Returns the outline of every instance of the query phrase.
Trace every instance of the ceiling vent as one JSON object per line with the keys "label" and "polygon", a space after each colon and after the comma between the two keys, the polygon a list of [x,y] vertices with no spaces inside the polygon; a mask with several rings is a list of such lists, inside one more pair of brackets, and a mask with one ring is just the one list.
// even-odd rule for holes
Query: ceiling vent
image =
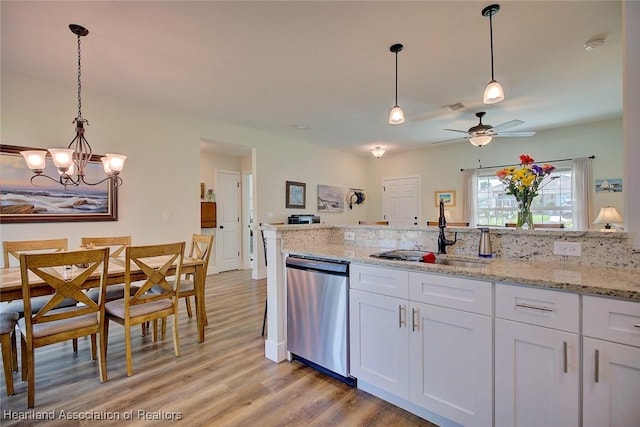
{"label": "ceiling vent", "polygon": [[462,103],[458,102],[456,103],[455,103],[443,106],[441,107],[444,109],[451,112],[457,111],[465,108],[465,107]]}

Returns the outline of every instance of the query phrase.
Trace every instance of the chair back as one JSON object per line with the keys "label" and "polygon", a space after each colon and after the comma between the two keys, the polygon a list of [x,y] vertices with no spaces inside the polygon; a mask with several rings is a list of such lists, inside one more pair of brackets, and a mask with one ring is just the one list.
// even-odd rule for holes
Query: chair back
{"label": "chair back", "polygon": [[[263,229],[260,229],[261,238],[262,240],[264,253],[265,267],[267,266],[267,247],[266,240],[264,236],[264,232]],[[262,223],[258,224],[261,226],[266,225],[284,225],[284,222],[278,222],[276,223]]]}
{"label": "chair back", "polygon": [[199,259],[204,260],[205,271],[208,266],[213,244],[214,237],[213,235],[209,235],[193,234],[189,253],[189,257],[193,259]]}
{"label": "chair back", "polygon": [[38,240],[20,241],[3,241],[3,257],[4,267],[6,268],[10,266],[10,254],[15,260],[19,260],[21,253],[36,253],[59,252],[68,251],[68,238],[61,238],[59,239]]}
{"label": "chair back", "polygon": [[[458,227],[467,227],[469,226],[469,222],[453,222],[447,221],[446,224],[447,226]],[[427,226],[438,226],[440,222],[436,221],[427,221]]]}
{"label": "chair back", "polygon": [[[180,274],[184,256],[185,242],[144,246],[128,246],[125,251],[125,282],[124,303],[126,317],[129,317],[130,307],[142,304],[149,303],[165,299],[173,299],[172,306],[177,307],[177,290],[180,285]],[[140,269],[143,273],[132,275],[131,272],[132,265],[135,270]],[[149,292],[154,285],[158,289],[162,289],[162,293]],[[132,292],[131,284],[138,281],[143,282],[135,284],[139,287]],[[175,275],[175,280],[169,282],[166,277]],[[169,273],[169,269],[175,265],[175,272]]]}
{"label": "chair back", "polygon": [[131,246],[131,236],[116,236],[112,237],[81,237],[81,246],[86,249],[109,247],[110,249],[110,257],[115,258],[122,257],[127,246]]}
{"label": "chair back", "polygon": [[[20,254],[20,263],[25,322],[28,339],[33,332],[33,326],[38,324],[68,319],[94,313],[98,314],[96,320],[100,319],[100,323],[86,326],[96,328],[94,332],[87,332],[95,334],[104,317],[104,298],[108,269],[109,248],[45,254]],[[54,291],[48,302],[36,311],[32,311],[31,298],[34,285],[40,286],[43,281]],[[85,290],[97,286],[101,289],[100,302],[94,302],[86,295]],[[55,310],[59,303],[66,299],[72,299],[81,304]],[[98,286],[95,280],[98,274]]]}
{"label": "chair back", "polygon": [[389,225],[389,222],[387,221],[359,221],[358,224],[361,225]]}
{"label": "chair back", "polygon": [[[561,229],[565,228],[565,224],[563,223],[549,223],[545,224],[541,223],[539,223],[534,224],[535,229],[536,228],[545,229]],[[512,228],[514,228],[518,225],[515,223],[505,223],[505,227]]]}

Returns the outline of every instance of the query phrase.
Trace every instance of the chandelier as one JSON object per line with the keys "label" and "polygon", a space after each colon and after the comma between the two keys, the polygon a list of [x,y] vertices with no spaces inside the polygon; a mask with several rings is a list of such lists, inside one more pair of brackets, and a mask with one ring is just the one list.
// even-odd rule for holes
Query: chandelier
{"label": "chandelier", "polygon": [[78,114],[74,121],[76,135],[66,148],[49,148],[48,150],[59,173],[59,178],[54,178],[44,174],[45,162],[47,151],[41,150],[20,151],[28,166],[34,174],[31,178],[32,185],[35,177],[43,177],[59,183],[65,186],[72,185],[76,186],[83,184],[92,186],[100,184],[108,180],[115,186],[121,185],[123,181],[119,175],[122,170],[126,156],[118,154],[108,153],[100,158],[106,177],[98,182],[86,182],[85,177],[86,166],[92,160],[92,149],[85,137],[85,124],[88,125],[88,121],[82,117],[81,106],[81,37],[88,35],[89,31],[80,25],[70,24],[69,28],[77,37],[78,71],[78,91]]}

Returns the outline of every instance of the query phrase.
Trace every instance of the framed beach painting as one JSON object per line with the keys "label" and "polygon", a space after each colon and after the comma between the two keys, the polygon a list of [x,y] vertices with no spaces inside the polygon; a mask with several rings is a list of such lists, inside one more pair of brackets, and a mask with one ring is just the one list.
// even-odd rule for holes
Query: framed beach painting
{"label": "framed beach painting", "polygon": [[345,199],[345,192],[343,188],[324,185],[318,185],[317,190],[317,208],[318,212],[339,213],[344,211]]}
{"label": "framed beach painting", "polygon": [[[6,145],[0,145],[0,223],[70,222],[93,221],[117,221],[117,187],[112,185],[110,179],[94,186],[81,185],[77,186],[71,185],[66,187],[44,176],[36,176],[28,169],[20,151],[33,149],[35,148]],[[88,182],[97,182],[105,178],[102,164],[98,155],[93,155],[91,161],[87,166],[85,175]],[[52,177],[59,177],[58,172],[49,156],[47,156],[47,164],[43,174]]]}
{"label": "framed beach painting", "polygon": [[435,191],[435,206],[438,207],[440,203],[440,200],[443,200],[445,207],[455,207],[456,203],[455,196],[455,191],[449,190],[445,191]]}

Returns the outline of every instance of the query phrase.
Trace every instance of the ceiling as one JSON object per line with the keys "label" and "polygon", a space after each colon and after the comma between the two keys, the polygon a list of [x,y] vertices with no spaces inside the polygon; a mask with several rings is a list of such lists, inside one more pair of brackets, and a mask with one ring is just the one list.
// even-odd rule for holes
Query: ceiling
{"label": "ceiling", "polygon": [[[262,1],[256,2],[234,1],[79,1],[1,1],[1,70],[27,74],[75,88],[77,67],[76,37],[67,26],[73,22],[87,27],[91,33],[82,40],[83,105],[88,113],[91,99],[85,94],[99,92],[139,104],[171,109],[207,118],[219,119],[284,137],[367,155],[374,145],[383,145],[391,152],[427,147],[434,142],[465,135],[443,130],[449,128],[465,130],[478,123],[474,113],[486,110],[485,123],[495,125],[516,119],[526,122],[510,131],[533,131],[622,117],[621,3],[617,1],[502,1],[500,10],[493,18],[495,77],[505,87],[506,101],[488,106],[482,104],[482,93],[490,77],[489,19],[480,13],[490,2],[466,1]],[[395,58],[388,48],[395,43],[405,44],[398,56],[398,101],[407,118],[403,125],[391,126],[386,122],[395,97]],[[583,43],[595,36],[605,37],[605,44],[587,52]],[[465,108],[451,112],[442,106],[461,102]]]}

